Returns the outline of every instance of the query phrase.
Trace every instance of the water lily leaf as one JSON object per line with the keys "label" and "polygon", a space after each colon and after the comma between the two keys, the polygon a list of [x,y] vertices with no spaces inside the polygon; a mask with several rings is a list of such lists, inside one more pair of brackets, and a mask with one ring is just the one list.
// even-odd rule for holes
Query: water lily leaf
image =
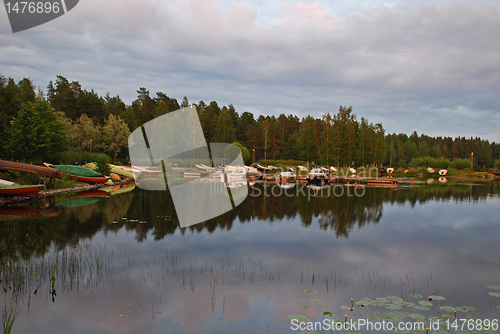
{"label": "water lily leaf", "polygon": [[387,313],[379,311],[376,311],[372,313],[374,314],[372,315],[383,318],[387,318],[389,315]]}
{"label": "water lily leaf", "polygon": [[415,303],[409,302],[404,302],[404,306],[410,307],[414,307],[415,305]]}
{"label": "water lily leaf", "polygon": [[455,311],[455,308],[450,306],[442,306],[441,305],[440,310],[444,311],[451,312]]}
{"label": "water lily leaf", "polygon": [[495,307],[500,310],[500,306]]}
{"label": "water lily leaf", "polygon": [[433,334],[449,334],[449,332],[445,330],[436,330],[431,333]]}
{"label": "water lily leaf", "polygon": [[428,318],[430,319],[429,320],[432,322],[439,322],[443,320],[439,317],[433,316],[432,316]]}
{"label": "water lily leaf", "polygon": [[308,321],[308,317],[301,315],[290,315],[287,317],[291,320],[294,320],[295,319],[299,321],[300,322],[306,322]]}
{"label": "water lily leaf", "polygon": [[425,318],[426,317],[420,314],[418,314],[414,313],[416,314],[411,314],[411,318],[412,318],[416,320],[424,320]]}
{"label": "water lily leaf", "polygon": [[455,332],[453,333],[460,334],[471,334],[466,330],[462,330],[458,329],[453,331]]}
{"label": "water lily leaf", "polygon": [[310,302],[312,305],[323,306],[321,305],[326,305],[326,301],[319,299],[311,299]]}
{"label": "water lily leaf", "polygon": [[417,306],[414,307],[414,308],[419,310],[426,311],[430,310],[430,308],[426,306],[417,305]]}
{"label": "water lily leaf", "polygon": [[500,290],[500,286],[490,285],[488,285],[487,288],[489,289]]}
{"label": "water lily leaf", "polygon": [[464,306],[460,307],[457,307],[454,309],[458,312],[468,312],[468,308]]}
{"label": "water lily leaf", "polygon": [[396,311],[393,311],[389,312],[389,316],[390,315],[394,317],[398,317],[402,318],[406,316],[406,312]]}
{"label": "water lily leaf", "polygon": [[323,314],[325,317],[332,317],[332,313],[330,312],[325,311]]}
{"label": "water lily leaf", "polygon": [[463,308],[467,309],[467,310],[472,312],[475,311],[475,308],[471,306],[463,306]]}
{"label": "water lily leaf", "polygon": [[383,306],[390,309],[401,309],[401,306],[392,304],[384,304]]}
{"label": "water lily leaf", "polygon": [[376,300],[379,301],[386,302],[390,300],[391,299],[389,299],[386,297],[377,297]]}
{"label": "water lily leaf", "polygon": [[401,317],[391,317],[387,319],[389,321],[394,323],[398,323],[403,321]]}
{"label": "water lily leaf", "polygon": [[365,307],[365,306],[369,305],[370,301],[366,300],[359,300],[361,301],[357,301],[355,304],[359,306]]}
{"label": "water lily leaf", "polygon": [[500,293],[490,292],[489,293],[490,295],[495,297],[500,298]]}
{"label": "water lily leaf", "polygon": [[371,300],[369,304],[375,306],[384,306],[385,304],[386,303],[381,301],[375,300]]}
{"label": "water lily leaf", "polygon": [[434,300],[446,300],[446,298],[442,296],[432,295],[433,296],[429,296],[428,298],[432,298]]}
{"label": "water lily leaf", "polygon": [[304,289],[304,293],[312,295],[317,295],[318,293],[317,291],[309,289],[305,290]]}
{"label": "water lily leaf", "polygon": [[297,305],[298,306],[303,308],[306,309],[311,307],[311,305],[307,303],[303,302],[298,302]]}
{"label": "water lily leaf", "polygon": [[422,295],[421,294],[413,293],[415,294],[410,294],[411,297],[416,298],[422,298]]}
{"label": "water lily leaf", "polygon": [[433,306],[433,304],[431,302],[427,301],[419,301],[419,304],[425,306]]}
{"label": "water lily leaf", "polygon": [[378,322],[383,320],[384,318],[378,316],[372,315],[373,316],[369,316],[368,319],[373,322]]}
{"label": "water lily leaf", "polygon": [[392,303],[398,305],[402,306],[406,306],[406,302],[402,300],[392,300]]}
{"label": "water lily leaf", "polygon": [[386,299],[389,299],[395,301],[393,300],[398,300],[402,301],[403,299],[401,297],[395,296],[387,296]]}

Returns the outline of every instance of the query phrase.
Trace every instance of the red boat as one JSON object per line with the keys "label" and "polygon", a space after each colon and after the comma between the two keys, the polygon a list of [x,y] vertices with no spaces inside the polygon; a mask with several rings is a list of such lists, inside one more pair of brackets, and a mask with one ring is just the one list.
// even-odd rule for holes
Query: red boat
{"label": "red boat", "polygon": [[19,185],[15,186],[0,186],[0,196],[32,196],[38,194],[40,189],[43,185],[27,185],[25,186]]}
{"label": "red boat", "polygon": [[91,177],[77,176],[78,180],[83,182],[98,183],[105,183],[109,180],[108,179],[107,177]]}

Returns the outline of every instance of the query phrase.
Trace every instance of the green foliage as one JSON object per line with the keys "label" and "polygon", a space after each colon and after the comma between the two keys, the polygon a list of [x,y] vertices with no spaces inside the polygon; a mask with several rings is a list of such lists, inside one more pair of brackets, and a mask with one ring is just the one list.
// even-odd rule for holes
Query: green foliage
{"label": "green foliage", "polygon": [[40,102],[38,105],[32,102],[28,102],[23,104],[12,126],[13,134],[12,132],[11,152],[16,160],[33,161],[33,159],[41,159],[50,151],[50,135],[48,125],[42,119],[40,112],[43,107]]}
{"label": "green foliage", "polygon": [[116,157],[120,150],[127,145],[130,134],[129,128],[126,123],[118,116],[110,115],[106,120],[104,125],[102,128],[102,143],[104,151],[112,155],[116,164]]}
{"label": "green foliage", "polygon": [[109,164],[111,159],[107,155],[103,154],[98,154],[95,160],[96,166],[96,171],[103,175],[109,175],[111,169],[110,168]]}
{"label": "green foliage", "polygon": [[247,148],[245,147],[241,144],[237,142],[233,142],[232,144],[238,146],[241,152],[243,160],[245,164],[249,164],[251,163],[250,154]]}
{"label": "green foliage", "polygon": [[224,143],[231,143],[236,141],[236,135],[231,121],[231,117],[228,109],[226,107],[220,114],[218,118],[217,125],[216,133],[215,142]]}
{"label": "green foliage", "polygon": [[72,188],[76,187],[77,182],[78,184],[78,179],[76,178],[72,178],[67,175],[64,174],[62,179],[56,179],[56,187],[59,189]]}
{"label": "green foliage", "polygon": [[469,159],[454,159],[451,165],[453,167],[461,170],[469,168],[471,168],[471,160]]}
{"label": "green foliage", "polygon": [[426,156],[422,158],[413,158],[410,163],[411,168],[412,167],[431,167],[435,168],[446,169],[450,166],[452,165],[451,161],[448,159],[442,157],[438,159],[428,156]]}
{"label": "green foliage", "polygon": [[494,165],[494,167],[499,168],[500,168],[500,159],[496,159]]}
{"label": "green foliage", "polygon": [[307,163],[305,161],[297,160],[259,160],[259,163],[264,166],[268,166],[269,165],[279,167],[286,167],[290,166],[291,167],[295,167],[300,165],[305,167]]}
{"label": "green foliage", "polygon": [[80,165],[87,164],[85,163],[101,160],[105,159],[108,163],[111,162],[111,158],[107,155],[103,153],[90,153],[86,151],[83,152],[79,151],[67,151],[61,152],[56,154],[49,162],[55,164]]}

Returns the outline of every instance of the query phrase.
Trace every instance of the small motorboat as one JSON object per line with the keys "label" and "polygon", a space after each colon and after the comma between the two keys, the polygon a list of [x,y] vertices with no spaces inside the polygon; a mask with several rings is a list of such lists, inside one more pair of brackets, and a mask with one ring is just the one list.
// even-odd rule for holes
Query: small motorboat
{"label": "small motorboat", "polygon": [[294,172],[282,172],[278,174],[276,178],[276,182],[281,183],[292,183],[296,181],[296,176]]}
{"label": "small motorboat", "polygon": [[431,174],[433,174],[435,171],[433,168],[429,167],[428,166],[427,171]]}

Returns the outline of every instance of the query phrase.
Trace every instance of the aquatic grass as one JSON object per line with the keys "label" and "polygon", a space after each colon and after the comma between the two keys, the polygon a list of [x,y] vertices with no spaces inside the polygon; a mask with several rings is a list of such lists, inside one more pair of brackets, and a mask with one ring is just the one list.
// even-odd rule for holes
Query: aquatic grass
{"label": "aquatic grass", "polygon": [[12,308],[12,307],[7,308],[5,304],[2,315],[2,320],[3,334],[10,334],[15,320],[20,312],[21,308],[17,309],[17,307]]}

